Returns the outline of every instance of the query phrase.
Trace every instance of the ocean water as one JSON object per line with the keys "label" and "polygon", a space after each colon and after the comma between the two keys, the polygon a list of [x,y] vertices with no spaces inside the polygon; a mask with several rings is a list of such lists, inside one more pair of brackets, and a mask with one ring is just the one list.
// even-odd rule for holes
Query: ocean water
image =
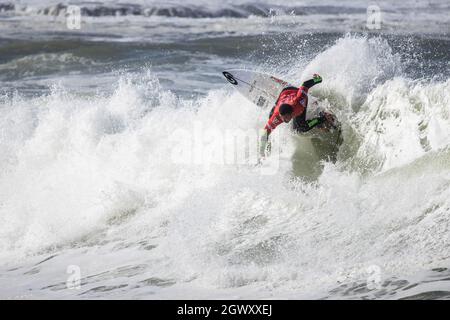
{"label": "ocean water", "polygon": [[[380,29],[367,29],[367,1],[327,1],[316,5],[297,0],[287,5],[280,1],[80,1],[0,1],[0,299],[444,299],[450,299],[450,7],[448,1],[378,1],[381,17]],[[223,149],[245,154],[253,142],[237,144],[225,138],[227,132],[255,131],[264,126],[268,114],[239,95],[225,80],[220,72],[234,67],[268,72],[296,84],[318,72],[325,80],[311,92],[334,111],[341,122],[343,139],[334,161],[301,153],[309,147],[286,127],[280,128],[276,151],[265,163],[277,162],[270,175],[251,163],[223,162]],[[82,14],[80,29],[67,28],[68,5],[78,5]],[[180,158],[180,151],[188,151],[188,162]]]}

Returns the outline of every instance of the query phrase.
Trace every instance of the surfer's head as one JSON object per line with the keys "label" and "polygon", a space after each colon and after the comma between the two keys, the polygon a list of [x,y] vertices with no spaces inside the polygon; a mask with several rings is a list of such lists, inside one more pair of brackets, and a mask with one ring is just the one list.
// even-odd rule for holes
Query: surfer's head
{"label": "surfer's head", "polygon": [[282,104],[279,109],[279,112],[282,119],[285,123],[288,123],[292,118],[293,108],[291,105],[287,104]]}

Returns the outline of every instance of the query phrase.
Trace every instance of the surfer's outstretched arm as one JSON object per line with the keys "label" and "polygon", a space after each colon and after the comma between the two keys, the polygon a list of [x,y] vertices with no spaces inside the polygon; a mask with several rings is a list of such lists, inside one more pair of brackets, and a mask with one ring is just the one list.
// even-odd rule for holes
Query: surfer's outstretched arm
{"label": "surfer's outstretched arm", "polygon": [[309,90],[310,88],[319,83],[322,82],[322,79],[320,75],[316,74],[314,74],[312,79],[310,79],[304,82],[303,83],[299,88],[297,94],[297,99],[299,99],[306,98]]}
{"label": "surfer's outstretched arm", "polygon": [[312,79],[306,81],[301,85],[304,87],[308,88],[308,89],[312,87],[317,84],[322,82],[322,79],[320,75],[316,74],[314,74]]}

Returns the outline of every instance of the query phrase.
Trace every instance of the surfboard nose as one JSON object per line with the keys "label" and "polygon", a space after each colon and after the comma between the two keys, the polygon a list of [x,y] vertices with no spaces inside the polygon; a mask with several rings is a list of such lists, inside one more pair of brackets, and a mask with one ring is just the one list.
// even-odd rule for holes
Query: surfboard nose
{"label": "surfboard nose", "polygon": [[229,82],[234,85],[237,85],[238,83],[237,81],[230,72],[226,71],[224,71],[222,72],[224,76],[227,80]]}

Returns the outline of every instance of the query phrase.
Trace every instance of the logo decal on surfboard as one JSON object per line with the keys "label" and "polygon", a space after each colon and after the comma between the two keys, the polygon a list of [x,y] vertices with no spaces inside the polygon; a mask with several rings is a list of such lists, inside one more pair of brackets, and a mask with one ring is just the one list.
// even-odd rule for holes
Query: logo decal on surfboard
{"label": "logo decal on surfboard", "polygon": [[237,85],[238,83],[234,77],[228,72],[224,71],[223,74],[228,81],[229,82],[234,85]]}
{"label": "logo decal on surfboard", "polygon": [[266,99],[262,96],[260,96],[256,103],[257,106],[261,107],[265,106],[266,102]]}

